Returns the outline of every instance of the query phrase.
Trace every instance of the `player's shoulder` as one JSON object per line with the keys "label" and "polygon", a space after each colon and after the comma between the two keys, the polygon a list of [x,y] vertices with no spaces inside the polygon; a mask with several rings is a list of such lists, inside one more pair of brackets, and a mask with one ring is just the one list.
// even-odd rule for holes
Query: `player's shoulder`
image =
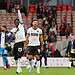
{"label": "player's shoulder", "polygon": [[32,30],[32,27],[31,27],[26,30]]}
{"label": "player's shoulder", "polygon": [[42,29],[38,28],[37,31],[40,33],[38,34],[42,34]]}
{"label": "player's shoulder", "polygon": [[42,31],[42,29],[41,28],[37,28],[38,31]]}
{"label": "player's shoulder", "polygon": [[30,33],[32,31],[32,27],[31,27],[27,29],[27,33]]}

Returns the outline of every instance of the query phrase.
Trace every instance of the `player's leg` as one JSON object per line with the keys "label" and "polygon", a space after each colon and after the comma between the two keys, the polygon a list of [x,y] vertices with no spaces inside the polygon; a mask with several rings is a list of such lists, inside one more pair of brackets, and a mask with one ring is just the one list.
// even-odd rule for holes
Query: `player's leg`
{"label": "player's leg", "polygon": [[21,64],[21,60],[23,48],[23,42],[19,42],[21,43],[16,43],[14,46],[14,52],[13,50],[14,56],[14,60],[15,58],[17,68],[16,73],[21,73],[22,71]]}
{"label": "player's leg", "polygon": [[1,48],[3,49],[2,52],[2,57],[3,61],[4,69],[9,68],[10,68],[10,65],[9,65],[7,57],[8,53],[6,49],[5,48]]}
{"label": "player's leg", "polygon": [[3,56],[4,48],[0,48],[0,56],[2,56],[3,64],[5,70],[6,68],[6,64],[5,60]]}
{"label": "player's leg", "polygon": [[36,63],[37,73],[40,73],[40,58],[37,54],[36,56]]}
{"label": "player's leg", "polygon": [[6,68],[10,68],[10,64],[9,64],[7,56],[8,56],[8,50],[4,48],[3,55],[4,60],[5,58]]}
{"label": "player's leg", "polygon": [[47,67],[47,52],[45,50],[43,55],[44,59],[45,67]]}
{"label": "player's leg", "polygon": [[21,57],[22,57],[24,52],[23,51],[24,43],[22,42],[20,42],[18,46],[18,55],[17,53],[18,57],[17,70],[20,70],[18,71],[22,72],[21,61]]}
{"label": "player's leg", "polygon": [[40,71],[40,52],[39,51],[40,47],[36,47],[35,51],[36,49],[36,62],[37,72],[39,75]]}
{"label": "player's leg", "polygon": [[40,57],[40,68],[42,66],[42,62],[43,52],[41,50]]}
{"label": "player's leg", "polygon": [[29,64],[27,66],[27,70],[28,68],[30,73],[31,72],[33,67],[33,47],[29,46],[28,49],[28,56]]}
{"label": "player's leg", "polygon": [[19,62],[17,54],[18,53],[18,49],[15,43],[13,50],[14,59],[16,63],[16,72],[18,75],[19,71]]}
{"label": "player's leg", "polygon": [[28,57],[29,63],[27,67],[28,70],[29,68],[29,72],[31,72],[33,67],[32,66],[32,55],[29,55]]}
{"label": "player's leg", "polygon": [[6,56],[4,55],[2,55],[3,63],[4,69],[7,69],[6,64]]}
{"label": "player's leg", "polygon": [[3,61],[4,69],[9,68],[10,68],[10,66],[8,62],[7,55],[2,55]]}

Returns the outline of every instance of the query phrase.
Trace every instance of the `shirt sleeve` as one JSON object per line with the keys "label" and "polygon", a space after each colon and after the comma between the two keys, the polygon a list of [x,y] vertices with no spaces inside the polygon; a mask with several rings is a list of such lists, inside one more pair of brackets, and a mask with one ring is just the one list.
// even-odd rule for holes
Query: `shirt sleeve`
{"label": "shirt sleeve", "polygon": [[17,30],[17,28],[14,28],[10,30],[10,32],[15,33]]}
{"label": "shirt sleeve", "polygon": [[28,29],[27,32],[28,35],[30,33],[30,29]]}
{"label": "shirt sleeve", "polygon": [[40,30],[39,34],[42,34],[43,33],[41,29]]}

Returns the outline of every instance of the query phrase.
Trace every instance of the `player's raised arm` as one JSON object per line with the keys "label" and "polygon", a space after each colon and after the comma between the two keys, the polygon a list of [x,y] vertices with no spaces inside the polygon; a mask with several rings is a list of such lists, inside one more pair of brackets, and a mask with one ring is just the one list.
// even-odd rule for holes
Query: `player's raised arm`
{"label": "player's raised arm", "polygon": [[20,10],[20,6],[21,5],[17,4],[15,6],[16,13],[18,18],[21,24],[22,23],[23,23],[22,15],[21,14]]}

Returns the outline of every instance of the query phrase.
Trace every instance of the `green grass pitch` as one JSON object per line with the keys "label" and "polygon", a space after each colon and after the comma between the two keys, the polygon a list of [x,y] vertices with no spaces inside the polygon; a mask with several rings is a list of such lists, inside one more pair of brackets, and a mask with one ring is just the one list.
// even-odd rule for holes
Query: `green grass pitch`
{"label": "green grass pitch", "polygon": [[[75,75],[75,67],[71,67],[73,68],[41,68],[41,73],[39,75]],[[16,68],[11,68],[7,70],[5,70],[2,68],[0,68],[0,75],[16,75]],[[23,68],[23,72],[20,74],[18,75],[38,75],[36,72],[36,69],[34,69],[30,74],[26,68]]]}

